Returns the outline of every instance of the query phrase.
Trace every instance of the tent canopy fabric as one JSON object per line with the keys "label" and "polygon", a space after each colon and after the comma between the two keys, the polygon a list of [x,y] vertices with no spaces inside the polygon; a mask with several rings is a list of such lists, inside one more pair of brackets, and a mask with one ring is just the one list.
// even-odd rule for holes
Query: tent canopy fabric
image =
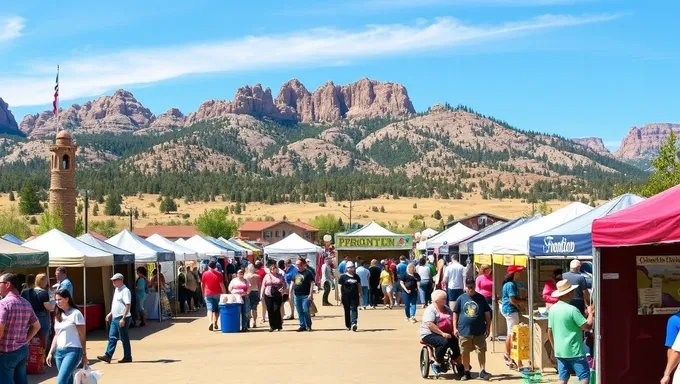
{"label": "tent canopy fabric", "polygon": [[212,237],[206,236],[205,239],[212,242],[217,245],[229,251],[233,252],[235,257],[242,257],[246,255],[246,252],[243,251],[226,241],[220,240]]}
{"label": "tent canopy fabric", "polygon": [[373,221],[365,226],[353,232],[345,234],[342,236],[357,237],[380,236],[385,236],[389,237],[394,236],[400,236],[388,230]]}
{"label": "tent canopy fabric", "polygon": [[109,253],[113,254],[114,264],[118,265],[121,264],[135,264],[135,255],[130,252],[114,246],[105,242],[89,233],[87,233],[78,237],[77,239],[82,242],[99,249]]}
{"label": "tent canopy fabric", "polygon": [[198,253],[193,250],[173,242],[162,236],[158,234],[154,234],[146,238],[147,241],[157,246],[175,252],[175,261],[198,260]]}
{"label": "tent canopy fabric", "polygon": [[427,228],[421,232],[421,236],[426,236],[424,237],[429,238],[433,236],[438,234],[439,232],[431,228]]}
{"label": "tent canopy fabric", "polygon": [[555,256],[592,256],[592,227],[594,220],[610,215],[639,203],[645,200],[645,198],[631,194],[624,194],[609,201],[603,204],[589,212],[557,227],[531,237],[529,246],[530,250],[530,256],[541,257],[545,258]]}
{"label": "tent canopy fabric", "polygon": [[198,235],[194,235],[194,236],[184,242],[182,245],[186,247],[195,251],[201,255],[206,258],[215,257],[234,257],[235,255],[233,251],[229,251],[213,243]]}
{"label": "tent canopy fabric", "polygon": [[34,239],[25,243],[24,246],[35,249],[48,252],[49,254],[49,266],[78,267],[90,267],[113,266],[113,254],[91,246],[72,237],[56,229],[52,229],[46,233],[37,237]]}
{"label": "tent canopy fabric", "polygon": [[306,254],[322,252],[322,248],[304,239],[295,233],[292,233],[282,240],[274,244],[265,247],[264,250],[266,254]]}
{"label": "tent canopy fabric", "polygon": [[16,244],[21,245],[24,243],[22,240],[11,234],[6,234],[1,237],[1,238],[8,241]]}
{"label": "tent canopy fabric", "polygon": [[219,237],[218,240],[225,243],[229,244],[235,249],[242,252],[246,255],[251,255],[255,252],[252,249],[244,247],[244,246],[232,240],[223,238],[224,237]]}
{"label": "tent canopy fabric", "polygon": [[680,242],[680,184],[633,206],[606,217],[595,220],[592,229],[592,239],[594,247],[615,247],[651,244]]}
{"label": "tent canopy fabric", "polygon": [[538,214],[532,217],[522,217],[506,222],[496,222],[491,225],[486,227],[476,235],[460,243],[459,244],[459,254],[474,254],[474,244],[479,241],[494,236],[523,224],[531,220],[541,217],[542,215]]}
{"label": "tent canopy fabric", "polygon": [[529,251],[528,246],[530,237],[547,229],[551,229],[586,213],[594,208],[579,202],[575,202],[550,214],[518,226],[494,236],[475,242],[474,249],[476,255],[528,255]]}
{"label": "tent canopy fabric", "polygon": [[443,246],[445,242],[448,246],[455,245],[477,234],[479,232],[459,223],[458,223],[426,241],[426,248],[437,248]]}
{"label": "tent canopy fabric", "polygon": [[106,241],[106,242],[119,248],[126,250],[135,254],[136,263],[151,263],[158,262],[175,261],[175,255],[173,251],[163,248],[151,243],[126,229]]}
{"label": "tent canopy fabric", "polygon": [[247,249],[251,250],[255,253],[261,253],[263,252],[263,248],[258,246],[252,242],[245,240],[236,238],[232,238],[231,241],[236,243]]}
{"label": "tent canopy fabric", "polygon": [[0,268],[37,268],[46,267],[49,263],[49,259],[48,252],[25,247],[10,241],[0,238]]}

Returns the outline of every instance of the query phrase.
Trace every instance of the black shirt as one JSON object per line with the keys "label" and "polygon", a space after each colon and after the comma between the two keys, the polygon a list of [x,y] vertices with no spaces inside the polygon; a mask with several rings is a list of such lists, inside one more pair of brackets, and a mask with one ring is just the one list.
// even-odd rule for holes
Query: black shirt
{"label": "black shirt", "polygon": [[44,307],[44,303],[50,301],[49,295],[47,291],[42,289],[28,289],[23,291],[21,296],[28,301],[31,305],[36,316],[46,316],[48,313],[47,309]]}
{"label": "black shirt", "polygon": [[311,284],[315,281],[314,275],[308,267],[302,272],[299,271],[294,275],[293,280],[293,284],[294,294],[297,296],[309,296],[311,289]]}
{"label": "black shirt", "polygon": [[408,290],[412,292],[416,290],[417,288],[417,284],[421,279],[419,274],[410,275],[407,273],[402,277],[402,281],[407,290]]}
{"label": "black shirt", "polygon": [[462,295],[456,301],[453,311],[454,312],[459,314],[457,327],[461,336],[467,337],[484,335],[486,328],[486,323],[485,314],[491,310],[485,298],[480,293],[476,293],[470,297],[467,293]]}
{"label": "black shirt", "polygon": [[381,270],[378,266],[373,266],[369,268],[370,277],[369,275],[369,285],[372,289],[376,289],[379,285]]}
{"label": "black shirt", "polygon": [[339,279],[339,284],[341,288],[341,293],[343,298],[359,298],[359,287],[361,283],[359,276],[355,274],[351,276],[347,274],[343,274]]}

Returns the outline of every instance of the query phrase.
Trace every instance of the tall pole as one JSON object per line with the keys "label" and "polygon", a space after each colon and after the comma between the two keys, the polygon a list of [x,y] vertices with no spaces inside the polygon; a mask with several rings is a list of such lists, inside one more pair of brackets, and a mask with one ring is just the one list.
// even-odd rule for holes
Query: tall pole
{"label": "tall pole", "polygon": [[133,229],[133,215],[132,208],[130,208],[129,211],[129,229],[132,233]]}
{"label": "tall pole", "polygon": [[84,202],[85,206],[84,208],[85,212],[84,227],[84,232],[87,233],[88,233],[88,217],[89,203],[89,199],[88,192],[86,189],[85,193],[85,197]]}
{"label": "tall pole", "polygon": [[352,227],[352,219],[353,201],[353,196],[351,188],[350,191],[350,199],[349,204],[350,202],[349,213],[349,221],[350,231]]}

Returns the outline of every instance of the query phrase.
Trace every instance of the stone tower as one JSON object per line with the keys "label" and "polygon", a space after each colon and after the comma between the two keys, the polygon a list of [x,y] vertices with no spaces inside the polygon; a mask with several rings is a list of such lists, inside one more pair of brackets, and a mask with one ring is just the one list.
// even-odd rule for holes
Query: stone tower
{"label": "stone tower", "polygon": [[51,159],[51,173],[49,202],[50,210],[54,211],[60,206],[63,216],[63,229],[65,233],[74,236],[76,219],[75,213],[76,209],[76,194],[75,185],[76,155],[77,145],[72,144],[72,139],[70,135],[66,130],[62,130],[57,135],[55,144],[50,145]]}

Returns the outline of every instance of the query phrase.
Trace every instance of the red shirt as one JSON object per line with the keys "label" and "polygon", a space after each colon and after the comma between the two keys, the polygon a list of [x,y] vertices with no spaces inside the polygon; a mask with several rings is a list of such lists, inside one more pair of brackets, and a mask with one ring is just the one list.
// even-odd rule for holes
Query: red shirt
{"label": "red shirt", "polygon": [[[265,268],[260,268],[256,270],[256,274],[260,277],[260,283],[261,285],[264,280],[264,277],[268,274]],[[252,286],[251,289],[254,289]]]}
{"label": "red shirt", "polygon": [[205,296],[214,295],[219,295],[223,294],[221,286],[224,282],[222,274],[220,272],[213,270],[207,270],[203,275],[201,281],[205,288]]}

